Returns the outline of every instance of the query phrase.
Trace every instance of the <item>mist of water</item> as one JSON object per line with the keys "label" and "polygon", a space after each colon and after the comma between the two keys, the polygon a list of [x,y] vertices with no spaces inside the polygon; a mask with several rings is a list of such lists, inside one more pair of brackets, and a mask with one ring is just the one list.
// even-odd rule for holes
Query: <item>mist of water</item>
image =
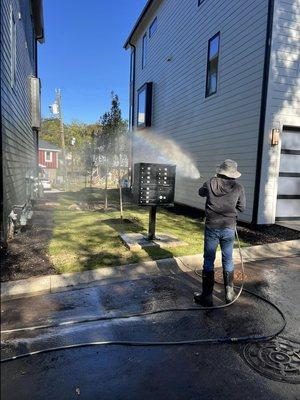
{"label": "mist of water", "polygon": [[156,133],[148,129],[147,130],[133,131],[134,161],[137,162],[142,162],[157,163],[172,164],[176,165],[176,172],[178,176],[186,177],[195,180],[200,179],[201,175],[197,167],[190,154],[182,149],[174,140],[161,134]]}

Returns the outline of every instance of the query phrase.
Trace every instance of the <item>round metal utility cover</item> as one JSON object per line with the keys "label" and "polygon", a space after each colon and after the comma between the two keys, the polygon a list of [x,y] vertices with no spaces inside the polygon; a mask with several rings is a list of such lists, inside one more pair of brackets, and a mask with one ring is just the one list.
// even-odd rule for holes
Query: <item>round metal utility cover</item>
{"label": "round metal utility cover", "polygon": [[271,379],[291,383],[300,383],[300,344],[281,338],[277,338],[271,341],[265,342],[249,343],[244,347],[243,354],[246,361],[251,367],[261,374]]}

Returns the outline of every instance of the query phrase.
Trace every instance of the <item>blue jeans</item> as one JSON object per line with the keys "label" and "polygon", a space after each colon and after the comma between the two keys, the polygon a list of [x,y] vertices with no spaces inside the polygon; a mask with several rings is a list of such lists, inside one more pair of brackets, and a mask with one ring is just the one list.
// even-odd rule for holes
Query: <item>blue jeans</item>
{"label": "blue jeans", "polygon": [[223,269],[227,272],[233,272],[234,268],[232,255],[235,236],[235,232],[234,229],[227,228],[221,229],[217,229],[213,228],[205,227],[205,232],[204,255],[204,262],[203,269],[206,271],[214,271],[214,264],[216,253],[217,247],[219,243],[221,248],[222,254],[222,263]]}

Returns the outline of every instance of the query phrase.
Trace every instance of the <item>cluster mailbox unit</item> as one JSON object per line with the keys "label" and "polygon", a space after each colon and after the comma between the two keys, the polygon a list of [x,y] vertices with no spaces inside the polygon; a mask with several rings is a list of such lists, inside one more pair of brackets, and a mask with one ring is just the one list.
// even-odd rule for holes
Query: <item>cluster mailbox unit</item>
{"label": "cluster mailbox unit", "polygon": [[149,230],[148,239],[153,240],[155,236],[156,206],[170,206],[174,204],[175,180],[176,166],[167,164],[143,163],[136,163],[134,167],[133,194],[136,203],[141,206],[151,206],[149,220]]}
{"label": "cluster mailbox unit", "polygon": [[162,205],[160,206],[173,205],[174,203],[175,179],[175,173],[176,167],[172,165],[147,163],[138,163],[134,165],[134,181],[133,186],[134,198],[138,205],[145,206],[155,206]]}

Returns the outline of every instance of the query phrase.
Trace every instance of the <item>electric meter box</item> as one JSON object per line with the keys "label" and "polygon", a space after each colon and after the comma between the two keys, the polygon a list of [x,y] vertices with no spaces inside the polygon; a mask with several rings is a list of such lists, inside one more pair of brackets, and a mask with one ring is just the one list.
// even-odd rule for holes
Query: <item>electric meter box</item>
{"label": "electric meter box", "polygon": [[174,205],[175,181],[176,169],[176,165],[147,163],[135,163],[134,168],[133,195],[136,203],[141,206],[169,206]]}

